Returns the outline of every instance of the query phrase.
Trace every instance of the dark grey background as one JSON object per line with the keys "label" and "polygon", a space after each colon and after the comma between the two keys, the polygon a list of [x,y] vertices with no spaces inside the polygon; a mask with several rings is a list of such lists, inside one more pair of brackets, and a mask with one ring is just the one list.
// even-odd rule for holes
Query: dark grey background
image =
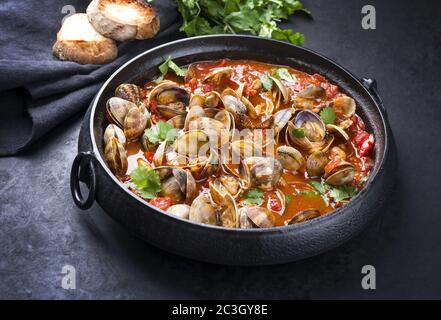
{"label": "dark grey background", "polygon": [[[52,132],[28,151],[17,157],[0,158],[0,298],[151,298],[155,299],[176,298],[204,299],[209,298],[441,298],[441,197],[439,185],[441,177],[440,161],[441,97],[441,6],[433,1],[370,1],[304,0],[305,5],[313,12],[314,21],[299,14],[288,24],[306,35],[305,45],[335,60],[358,76],[376,77],[396,139],[399,161],[397,165],[398,177],[396,191],[380,218],[358,237],[332,251],[303,261],[279,266],[247,268],[217,266],[188,260],[166,253],[134,238],[108,217],[97,205],[85,212],[76,209],[71,199],[68,180],[71,163],[76,153],[80,116]],[[361,288],[361,267],[367,264],[375,265],[377,273],[377,290],[366,291]],[[61,267],[66,264],[74,265],[77,271],[77,290],[68,291],[61,288]],[[366,4],[374,4],[377,12],[377,30],[361,29],[361,7]]]}

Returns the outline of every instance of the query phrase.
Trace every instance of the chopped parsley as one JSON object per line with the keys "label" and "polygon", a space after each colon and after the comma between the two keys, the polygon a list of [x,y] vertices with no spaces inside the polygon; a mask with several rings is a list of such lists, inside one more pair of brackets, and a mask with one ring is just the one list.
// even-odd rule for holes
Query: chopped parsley
{"label": "chopped parsley", "polygon": [[178,130],[175,128],[169,123],[162,121],[160,121],[154,126],[145,130],[145,135],[151,143],[156,144],[163,141],[172,142],[176,141],[175,140],[178,136]]}
{"label": "chopped parsley", "polygon": [[150,199],[155,198],[161,189],[161,184],[159,176],[157,172],[144,166],[139,166],[130,173],[131,182],[133,186],[136,190],[143,198]]}
{"label": "chopped parsley", "polygon": [[320,111],[320,116],[324,123],[327,124],[334,124],[336,119],[336,115],[332,107],[326,107]]}
{"label": "chopped parsley", "polygon": [[245,192],[243,196],[244,196],[245,199],[242,202],[242,203],[247,204],[259,204],[263,203],[264,199],[264,192],[256,188],[253,189],[250,189]]}

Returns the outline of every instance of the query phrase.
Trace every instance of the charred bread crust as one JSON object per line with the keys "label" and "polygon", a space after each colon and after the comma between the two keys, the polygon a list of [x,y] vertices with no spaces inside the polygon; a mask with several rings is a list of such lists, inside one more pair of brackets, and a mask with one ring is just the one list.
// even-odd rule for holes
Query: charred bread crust
{"label": "charred bread crust", "polygon": [[52,48],[54,56],[61,60],[67,60],[76,62],[82,64],[103,64],[112,61],[117,57],[118,51],[115,41],[104,37],[96,31],[87,19],[87,15],[83,13],[84,14],[75,14],[67,18],[57,34],[57,40]]}
{"label": "charred bread crust", "polygon": [[113,60],[117,57],[118,53],[117,47],[113,41],[94,42],[84,41],[60,40],[55,42],[53,49],[53,54],[59,59],[65,61],[73,61],[82,64],[104,64]]}
{"label": "charred bread crust", "polygon": [[[141,0],[93,0],[89,5],[87,9],[87,15],[90,22],[97,31],[104,36],[108,37],[120,42],[135,39],[135,38],[140,40],[153,37],[159,31],[160,23],[159,17],[152,6]],[[117,17],[111,17],[107,9],[112,6],[123,6],[137,12],[136,17],[134,16],[132,21],[123,22]]]}

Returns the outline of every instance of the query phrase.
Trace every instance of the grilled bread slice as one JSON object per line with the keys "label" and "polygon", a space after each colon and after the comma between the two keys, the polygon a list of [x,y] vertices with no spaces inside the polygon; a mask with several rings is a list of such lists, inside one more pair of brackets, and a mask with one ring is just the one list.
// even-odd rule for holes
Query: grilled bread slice
{"label": "grilled bread slice", "polygon": [[115,41],[111,39],[106,38],[96,31],[89,22],[86,14],[75,14],[65,19],[65,20],[61,28],[57,34],[57,40],[53,47],[53,54],[61,60],[67,60],[76,62],[82,64],[103,64],[112,61],[117,57],[118,51]]}
{"label": "grilled bread slice", "polygon": [[135,39],[145,39],[153,37],[159,30],[160,24],[159,17],[153,8],[143,0],[93,0],[87,8],[87,14],[90,22],[99,33],[106,37],[119,41],[125,41]]}

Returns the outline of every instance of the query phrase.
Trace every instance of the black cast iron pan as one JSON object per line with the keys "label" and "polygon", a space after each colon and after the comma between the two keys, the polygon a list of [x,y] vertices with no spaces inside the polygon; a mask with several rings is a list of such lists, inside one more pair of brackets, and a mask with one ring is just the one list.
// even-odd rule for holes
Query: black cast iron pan
{"label": "black cast iron pan", "polygon": [[[310,50],[283,42],[243,35],[217,35],[191,38],[168,43],[145,52],[126,63],[107,80],[95,97],[84,119],[79,139],[79,153],[72,166],[71,179],[72,194],[75,202],[81,209],[88,209],[95,200],[114,219],[136,235],[154,245],[176,254],[203,261],[221,264],[238,265],[263,265],[283,263],[313,256],[340,245],[361,231],[375,215],[379,214],[393,188],[395,160],[395,147],[384,107],[376,89],[375,80],[357,78],[336,63]],[[230,229],[183,220],[159,210],[131,192],[111,173],[103,158],[103,131],[106,100],[113,96],[115,89],[119,84],[129,82],[143,84],[157,74],[157,66],[169,56],[179,65],[186,65],[193,62],[223,59],[250,59],[274,64],[291,66],[309,73],[317,72],[327,78],[356,100],[358,109],[368,128],[375,135],[374,166],[367,186],[348,204],[327,215],[299,224],[267,229]],[[88,196],[84,198],[79,189],[79,179],[86,182],[89,188]]]}

